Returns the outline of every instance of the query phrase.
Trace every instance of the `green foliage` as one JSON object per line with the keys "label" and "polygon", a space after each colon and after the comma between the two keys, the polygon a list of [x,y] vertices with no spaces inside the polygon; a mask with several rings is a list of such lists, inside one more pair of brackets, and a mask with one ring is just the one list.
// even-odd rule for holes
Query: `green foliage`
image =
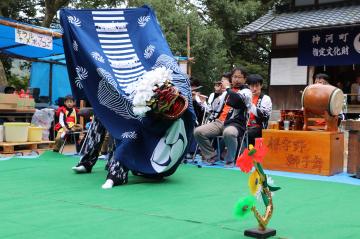
{"label": "green foliage", "polygon": [[218,80],[224,72],[229,71],[235,66],[244,66],[251,73],[256,73],[262,75],[265,80],[264,86],[267,87],[269,55],[267,50],[270,49],[270,38],[266,37],[256,38],[256,44],[253,40],[239,38],[237,32],[243,27],[255,20],[262,15],[278,1],[274,0],[225,0],[221,1],[205,0],[192,1],[180,0],[165,1],[166,0],[134,0],[128,2],[129,6],[139,6],[147,4],[154,8],[167,40],[174,54],[187,56],[186,29],[190,25],[191,56],[195,58],[195,64],[192,65],[192,76],[199,80],[205,87],[205,94],[212,90],[213,86],[212,82]]}
{"label": "green foliage", "polygon": [[11,73],[10,74],[10,70],[12,65],[12,59],[10,58],[1,58],[1,61],[3,65],[6,77],[9,77]]}
{"label": "green foliage", "polygon": [[25,89],[27,89],[29,80],[29,76],[19,77],[18,75],[10,74],[7,79],[8,83],[9,86],[13,86],[16,90]]}
{"label": "green foliage", "polygon": [[72,6],[75,8],[118,8],[123,7],[126,1],[124,0],[73,0],[72,2]]}
{"label": "green foliage", "polygon": [[169,1],[159,0],[134,0],[128,2],[130,7],[138,7],[146,4],[152,7],[155,11],[165,36],[174,55],[187,56],[187,27],[190,26],[190,40],[191,50],[190,55],[195,58],[192,67],[192,76],[201,81],[208,91],[212,90],[213,86],[212,82],[218,80],[222,73],[229,70],[230,65],[226,56],[226,46],[224,43],[224,37],[222,29],[218,27],[215,23],[208,23],[199,15],[195,6],[187,1],[183,0],[173,0]]}
{"label": "green foliage", "polygon": [[[69,7],[77,8],[103,8],[138,7],[145,4],[149,5],[154,9],[173,54],[179,56],[187,56],[187,27],[190,26],[191,57],[195,57],[192,66],[192,75],[199,80],[204,87],[203,93],[209,93],[213,88],[212,82],[218,80],[223,72],[230,71],[232,67],[241,65],[247,68],[250,73],[258,73],[268,80],[268,52],[263,48],[270,49],[270,37],[257,37],[256,43],[252,40],[239,38],[237,31],[258,18],[275,5],[281,4],[287,0],[167,0],[70,0]],[[0,5],[0,15],[38,25],[45,21],[48,22],[53,16],[46,18],[45,0],[1,0]],[[55,0],[47,2],[61,2]],[[55,16],[53,22],[57,20]]]}
{"label": "green foliage", "polygon": [[36,7],[41,4],[41,0],[19,0],[15,1],[9,0],[1,0],[0,3],[0,16],[2,16],[28,23],[33,23],[37,12]]}
{"label": "green foliage", "polygon": [[253,40],[239,37],[237,33],[240,29],[263,15],[277,1],[271,0],[265,1],[267,0],[225,0],[221,1],[203,0],[202,2],[205,7],[204,14],[206,14],[210,17],[211,21],[216,23],[223,31],[225,40],[224,43],[227,50],[227,58],[232,66],[243,66],[251,73],[256,73],[262,75],[265,80],[265,87],[267,86],[268,72],[268,52],[262,48],[270,49],[270,38],[268,37],[257,38],[256,40],[259,44],[255,43]]}

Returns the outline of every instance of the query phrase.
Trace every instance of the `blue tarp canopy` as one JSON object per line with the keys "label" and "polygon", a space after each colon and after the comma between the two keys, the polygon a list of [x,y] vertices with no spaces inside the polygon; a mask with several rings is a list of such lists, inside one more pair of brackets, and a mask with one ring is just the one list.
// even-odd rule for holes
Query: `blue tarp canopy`
{"label": "blue tarp canopy", "polygon": [[[5,57],[16,58],[33,62],[31,67],[30,84],[29,86],[33,88],[40,88],[40,96],[49,96],[52,103],[59,97],[71,94],[71,90],[67,71],[61,34],[58,30],[55,30],[19,22],[8,18],[0,17],[0,56],[4,58]],[[52,36],[52,49],[47,49],[16,42],[16,29],[19,29],[44,35],[48,35]]]}
{"label": "blue tarp canopy", "polygon": [[[54,103],[59,97],[63,97],[67,95],[72,94],[68,76],[67,68],[63,65],[40,62],[33,62],[31,68],[30,87],[35,88],[40,88],[40,96],[51,96],[51,102]],[[51,95],[50,92],[50,88],[51,90]]]}
{"label": "blue tarp canopy", "polygon": [[46,35],[44,33],[56,35],[59,35],[59,32],[51,29],[45,28],[23,23],[21,23],[11,19],[0,17],[0,54],[4,54],[32,59],[36,59],[54,56],[64,54],[62,39],[53,37],[53,49],[49,50],[47,49],[19,43],[15,41],[15,28],[31,31],[35,31],[38,33]]}

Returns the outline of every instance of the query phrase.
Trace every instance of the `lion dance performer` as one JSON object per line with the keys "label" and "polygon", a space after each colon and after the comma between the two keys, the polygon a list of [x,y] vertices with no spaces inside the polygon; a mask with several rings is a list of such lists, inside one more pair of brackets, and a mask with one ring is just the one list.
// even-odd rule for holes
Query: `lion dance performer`
{"label": "lion dance performer", "polygon": [[87,99],[93,108],[95,116],[83,148],[83,155],[77,165],[72,169],[77,173],[90,173],[97,159],[106,129],[114,138],[116,147],[113,155],[108,164],[108,174],[105,183],[101,186],[106,189],[118,185],[127,183],[129,171],[145,177],[162,178],[173,174],[176,170],[187,150],[189,139],[193,130],[195,118],[191,102],[191,92],[187,76],[182,72],[172,54],[159,26],[154,13],[149,7],[145,6],[140,8],[125,9],[79,10],[62,9],[60,13],[64,47],[69,75],[73,92],[78,99]]}

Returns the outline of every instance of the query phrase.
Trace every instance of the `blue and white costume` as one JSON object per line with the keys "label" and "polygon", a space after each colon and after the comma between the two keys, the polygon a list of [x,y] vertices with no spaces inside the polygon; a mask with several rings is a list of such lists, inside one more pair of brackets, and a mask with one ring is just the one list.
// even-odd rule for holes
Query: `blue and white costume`
{"label": "blue and white costume", "polygon": [[[116,140],[116,148],[112,164],[109,168],[130,170],[146,176],[168,176],[175,171],[186,151],[188,142],[192,132],[195,118],[191,102],[191,93],[187,76],[182,72],[172,54],[160,28],[154,12],[149,7],[145,6],[140,8],[124,9],[89,10],[78,10],[62,9],[60,13],[61,25],[63,29],[63,40],[70,81],[75,97],[88,99],[94,109],[95,116]],[[133,111],[132,96],[124,91],[128,86],[137,82],[144,73],[158,67],[164,67],[172,70],[172,83],[189,102],[189,107],[181,117],[174,121],[161,119],[148,116],[142,117],[135,115]],[[126,181],[113,183],[121,184]],[[109,172],[108,178],[112,176]]]}

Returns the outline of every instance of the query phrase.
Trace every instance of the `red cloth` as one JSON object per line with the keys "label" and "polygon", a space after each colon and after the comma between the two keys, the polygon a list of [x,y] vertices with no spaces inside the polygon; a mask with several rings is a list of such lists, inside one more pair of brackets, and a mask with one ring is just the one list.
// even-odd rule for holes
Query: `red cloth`
{"label": "red cloth", "polygon": [[[79,111],[75,106],[73,109],[73,111],[71,115],[67,117],[68,111],[65,106],[62,106],[61,108],[60,106],[56,112],[56,114],[59,118],[61,111],[65,116],[66,117],[64,121],[64,122],[68,123],[70,122],[74,122],[72,123],[76,124],[77,120],[76,118]],[[62,128],[61,124],[59,122],[55,125],[54,130],[57,131]]]}
{"label": "red cloth", "polygon": [[[250,113],[248,126],[252,127],[256,126],[257,127],[261,127],[257,124],[252,122],[256,122],[256,118],[254,114],[251,111]],[[252,99],[252,105],[253,103],[256,107],[259,97],[260,96],[253,96]]]}

